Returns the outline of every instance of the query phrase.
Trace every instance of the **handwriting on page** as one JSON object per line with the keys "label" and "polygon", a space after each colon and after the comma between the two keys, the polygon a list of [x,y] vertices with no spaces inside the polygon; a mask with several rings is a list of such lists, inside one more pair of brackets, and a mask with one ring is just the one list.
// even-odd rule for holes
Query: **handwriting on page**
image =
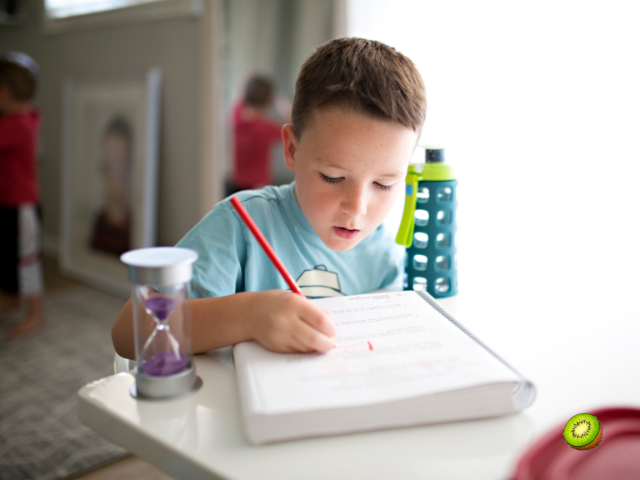
{"label": "handwriting on page", "polygon": [[378,316],[366,318],[359,318],[340,320],[334,318],[334,322],[336,326],[345,325],[351,325],[367,323],[380,322],[396,320],[401,319],[411,318],[416,315],[409,313],[405,314],[393,315],[389,316],[379,317]]}
{"label": "handwriting on page", "polygon": [[343,342],[348,342],[360,340],[370,340],[378,338],[415,334],[419,332],[424,332],[428,329],[423,325],[412,325],[399,328],[391,328],[379,329],[378,331],[364,335],[354,335],[336,336],[336,342],[340,343]]}
{"label": "handwriting on page", "polygon": [[358,352],[365,351],[373,351],[373,347],[370,341],[365,341],[361,342],[346,344],[338,344],[330,351],[326,353],[330,355],[333,354],[341,354]]}
{"label": "handwriting on page", "polygon": [[261,359],[252,363],[252,377],[261,393],[257,410],[272,413],[318,408],[364,404],[448,390],[498,379],[513,378],[513,374],[450,322],[412,292],[407,292],[386,296],[335,297],[316,301],[322,306],[333,312],[337,332],[335,348],[325,354],[301,354],[279,355],[254,346]]}

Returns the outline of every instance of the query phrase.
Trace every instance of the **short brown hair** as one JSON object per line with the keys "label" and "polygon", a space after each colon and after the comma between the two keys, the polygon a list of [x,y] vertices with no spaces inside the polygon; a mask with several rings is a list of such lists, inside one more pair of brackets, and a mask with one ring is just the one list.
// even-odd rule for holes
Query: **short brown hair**
{"label": "short brown hair", "polygon": [[26,102],[32,100],[36,93],[37,81],[36,75],[23,65],[6,58],[0,58],[0,85],[5,86],[16,100]]}
{"label": "short brown hair", "polygon": [[271,82],[265,77],[258,75],[253,75],[246,84],[244,101],[248,105],[256,107],[263,107],[268,105],[271,103],[273,96],[273,90]]}
{"label": "short brown hair", "polygon": [[426,96],[424,84],[420,75],[412,61],[394,49],[380,42],[358,38],[339,38],[321,45],[302,67],[296,82],[296,88],[292,111],[292,124],[296,134],[299,138],[316,110],[334,106],[343,107],[368,116],[400,124],[417,132],[421,130],[426,116]]}

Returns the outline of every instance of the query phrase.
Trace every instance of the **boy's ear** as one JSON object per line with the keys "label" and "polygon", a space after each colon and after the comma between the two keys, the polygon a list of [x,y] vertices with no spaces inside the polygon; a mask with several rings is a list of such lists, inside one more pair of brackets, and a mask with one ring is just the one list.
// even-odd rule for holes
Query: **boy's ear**
{"label": "boy's ear", "polygon": [[291,124],[285,124],[282,128],[282,136],[284,152],[284,160],[287,167],[290,171],[295,172],[295,155],[297,150],[298,144],[298,140]]}

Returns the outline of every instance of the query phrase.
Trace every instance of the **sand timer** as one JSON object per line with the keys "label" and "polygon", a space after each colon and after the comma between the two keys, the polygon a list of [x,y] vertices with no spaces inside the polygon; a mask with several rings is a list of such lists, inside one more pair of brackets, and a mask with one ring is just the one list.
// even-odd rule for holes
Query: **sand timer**
{"label": "sand timer", "polygon": [[131,280],[133,284],[133,310],[134,332],[137,366],[134,370],[136,381],[134,394],[139,397],[148,398],[168,398],[184,394],[197,388],[199,383],[192,360],[192,354],[189,305],[185,300],[189,298],[188,284],[192,277],[192,264],[198,257],[195,251],[183,248],[161,247],[136,249],[121,255],[121,261],[129,266]]}

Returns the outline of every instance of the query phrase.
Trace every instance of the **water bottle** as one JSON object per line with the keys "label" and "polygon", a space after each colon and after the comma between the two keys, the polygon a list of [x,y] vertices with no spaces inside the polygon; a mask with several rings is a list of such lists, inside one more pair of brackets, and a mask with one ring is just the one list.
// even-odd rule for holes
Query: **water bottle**
{"label": "water bottle", "polygon": [[396,242],[406,248],[404,280],[404,290],[426,291],[436,298],[448,297],[458,293],[456,246],[456,234],[457,182],[453,169],[444,162],[444,149],[439,146],[417,147],[425,152],[425,162],[409,166],[406,181],[406,193],[403,215]]}

